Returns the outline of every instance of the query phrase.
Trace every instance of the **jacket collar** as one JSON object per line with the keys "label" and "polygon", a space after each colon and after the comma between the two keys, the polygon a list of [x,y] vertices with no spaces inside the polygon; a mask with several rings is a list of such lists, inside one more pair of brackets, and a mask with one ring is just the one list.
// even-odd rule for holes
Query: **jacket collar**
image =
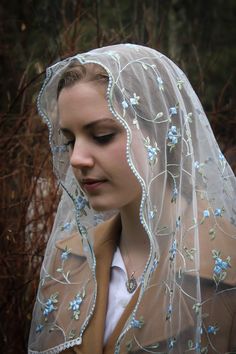
{"label": "jacket collar", "polygon": [[[82,343],[78,348],[78,353],[88,354],[92,353],[101,354],[109,354],[114,352],[115,344],[134,308],[137,302],[140,291],[140,287],[134,294],[124,311],[113,332],[104,348],[103,343],[106,315],[108,296],[110,277],[110,269],[113,257],[119,238],[121,231],[121,223],[120,216],[118,215],[110,220],[101,224],[94,229],[94,250],[96,258],[96,274],[98,286],[96,304],[94,313],[83,335]],[[157,284],[160,276],[161,268],[155,272],[155,276],[151,282],[156,286],[151,286],[145,293],[139,307],[137,318],[143,315],[146,329],[150,325],[150,330],[145,331],[145,338],[142,338],[143,345],[148,345],[166,340],[165,335],[165,327],[160,324],[165,323],[163,307],[167,306],[164,302],[164,295],[163,291],[158,290]],[[79,256],[83,256],[82,244],[78,237],[78,234],[73,234],[71,237],[57,243],[57,247],[62,250],[66,247],[71,249],[71,253]],[[192,320],[191,315],[186,315],[186,329],[192,326]],[[155,312],[150,305],[150,299],[154,300]],[[153,323],[155,323],[155,331],[152,330]],[[157,297],[156,291],[160,291]],[[188,310],[186,306],[186,313],[188,314]],[[134,334],[131,330],[130,334]]]}

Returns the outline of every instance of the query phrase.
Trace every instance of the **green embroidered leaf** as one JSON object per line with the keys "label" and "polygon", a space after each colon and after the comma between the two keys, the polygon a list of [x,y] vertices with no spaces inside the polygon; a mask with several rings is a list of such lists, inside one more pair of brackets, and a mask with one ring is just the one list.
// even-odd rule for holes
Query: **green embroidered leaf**
{"label": "green embroidered leaf", "polygon": [[75,338],[76,336],[76,330],[74,329],[72,329],[69,333],[68,339],[71,340]]}
{"label": "green embroidered leaf", "polygon": [[148,69],[147,65],[143,63],[142,62],[142,66],[146,71]]}
{"label": "green embroidered leaf", "polygon": [[216,233],[215,229],[213,228],[212,227],[209,231],[209,235],[211,236],[210,239],[213,240],[215,239]]}
{"label": "green embroidered leaf", "polygon": [[188,340],[188,349],[194,348],[193,347],[193,341],[192,340]]}
{"label": "green embroidered leaf", "polygon": [[220,251],[214,250],[212,250],[213,259],[214,258],[216,258],[220,256]]}
{"label": "green embroidered leaf", "polygon": [[126,341],[126,346],[127,352],[131,352],[133,344],[133,341],[131,340],[127,342]]}
{"label": "green embroidered leaf", "polygon": [[201,303],[198,303],[194,304],[192,308],[193,308],[193,309],[197,315],[200,313],[201,305],[202,307]]}

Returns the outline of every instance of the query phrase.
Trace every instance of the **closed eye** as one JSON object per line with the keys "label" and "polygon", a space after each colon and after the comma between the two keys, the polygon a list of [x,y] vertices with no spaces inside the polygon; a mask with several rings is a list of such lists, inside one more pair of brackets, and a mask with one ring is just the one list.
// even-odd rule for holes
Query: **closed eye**
{"label": "closed eye", "polygon": [[112,140],[115,136],[115,133],[109,133],[111,134],[107,134],[98,136],[94,135],[93,138],[97,143],[102,145],[105,144],[103,145],[107,144],[112,141]]}

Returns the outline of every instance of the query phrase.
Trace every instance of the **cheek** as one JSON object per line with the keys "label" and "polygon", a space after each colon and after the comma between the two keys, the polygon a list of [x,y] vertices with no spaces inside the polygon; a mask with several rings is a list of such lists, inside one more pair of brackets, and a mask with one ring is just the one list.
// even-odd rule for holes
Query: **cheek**
{"label": "cheek", "polygon": [[117,140],[116,144],[112,145],[107,153],[106,158],[106,164],[107,170],[111,175],[113,180],[117,186],[119,185],[126,193],[128,192],[132,194],[136,194],[141,191],[141,187],[136,177],[128,164],[126,154],[126,134],[124,134],[121,139]]}
{"label": "cheek", "polygon": [[115,149],[112,156],[113,156],[112,160],[115,165],[113,170],[115,174],[115,177],[119,178],[118,182],[122,187],[125,192],[129,194],[135,194],[135,195],[141,191],[141,187],[136,177],[128,164],[126,156],[126,145],[123,149],[119,148]]}
{"label": "cheek", "polygon": [[115,170],[117,175],[118,173],[120,178],[121,178],[123,173],[123,177],[126,178],[127,173],[129,173],[130,168],[127,161],[126,154],[126,141],[119,141],[116,143],[117,144],[113,146],[112,151],[110,151],[110,157],[111,165],[113,166],[113,170],[115,173]]}

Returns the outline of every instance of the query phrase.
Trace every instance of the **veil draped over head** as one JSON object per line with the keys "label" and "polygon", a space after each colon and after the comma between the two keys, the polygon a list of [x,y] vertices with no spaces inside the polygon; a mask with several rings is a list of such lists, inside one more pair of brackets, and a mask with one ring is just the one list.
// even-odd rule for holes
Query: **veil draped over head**
{"label": "veil draped over head", "polygon": [[[150,241],[150,253],[141,280],[138,300],[116,342],[115,353],[201,353],[222,353],[221,341],[216,338],[224,335],[233,322],[228,312],[218,320],[217,313],[222,304],[236,308],[236,188],[235,177],[219,148],[202,107],[185,74],[167,57],[150,48],[129,44],[122,44],[97,49],[64,60],[48,68],[46,78],[38,99],[39,112],[48,126],[55,173],[62,188],[62,194],[51,235],[48,243],[42,268],[38,293],[33,315],[29,344],[29,353],[57,353],[80,343],[93,315],[97,298],[96,256],[94,249],[96,227],[117,215],[119,211],[97,212],[92,208],[74,176],[69,163],[68,144],[59,129],[57,101],[57,86],[62,75],[70,63],[78,62],[83,65],[94,63],[102,66],[109,76],[107,91],[107,104],[115,119],[127,130],[127,162],[142,187],[142,196],[140,204],[140,220]],[[73,237],[73,242],[68,241]]]}

